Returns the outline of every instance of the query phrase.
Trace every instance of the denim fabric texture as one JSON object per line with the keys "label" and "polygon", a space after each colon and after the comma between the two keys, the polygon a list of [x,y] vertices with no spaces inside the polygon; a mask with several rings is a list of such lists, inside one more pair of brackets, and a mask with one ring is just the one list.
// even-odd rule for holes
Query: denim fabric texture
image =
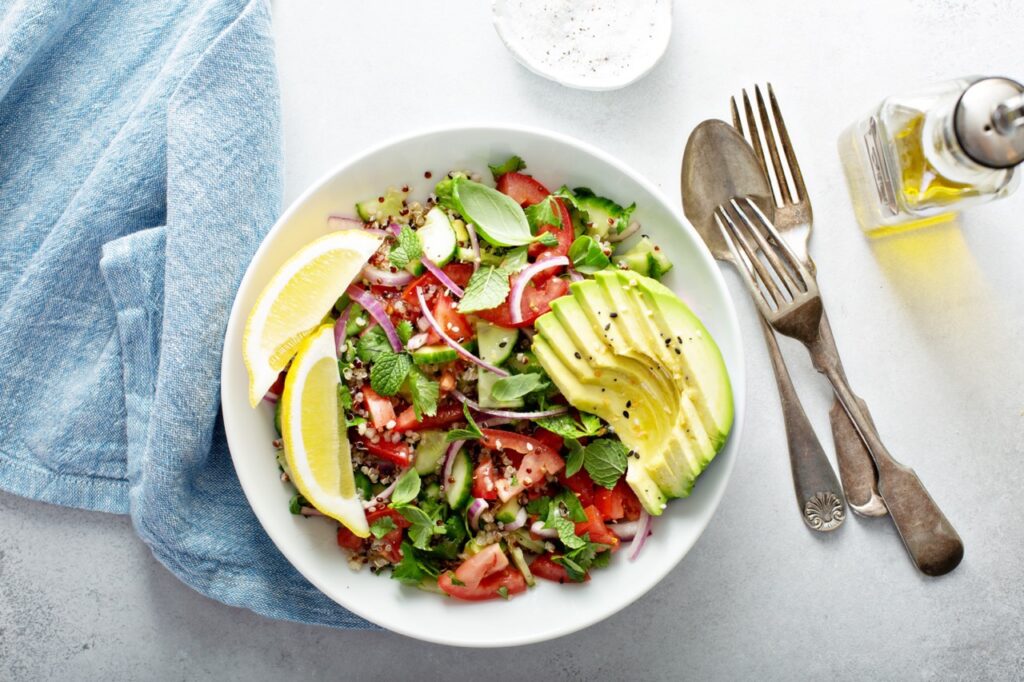
{"label": "denim fabric texture", "polygon": [[163,564],[188,585],[209,597],[271,617],[342,627],[371,627],[318,592],[292,568],[267,537],[247,504],[231,463],[219,410],[220,355],[229,309],[247,263],[279,213],[282,192],[279,102],[268,0],[0,0],[0,489],[53,504],[131,515],[138,534]]}

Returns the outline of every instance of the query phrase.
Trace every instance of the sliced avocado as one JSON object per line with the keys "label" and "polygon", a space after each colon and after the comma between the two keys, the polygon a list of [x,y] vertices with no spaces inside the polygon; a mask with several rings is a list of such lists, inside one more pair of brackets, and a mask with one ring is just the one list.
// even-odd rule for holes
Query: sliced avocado
{"label": "sliced avocado", "polygon": [[375,221],[379,223],[386,223],[391,221],[408,223],[408,218],[402,215],[408,193],[394,188],[389,188],[383,196],[375,197],[358,203],[356,207],[359,217],[366,222]]}
{"label": "sliced avocado", "polygon": [[606,419],[624,444],[639,455],[629,459],[627,480],[650,514],[660,515],[665,498],[688,496],[695,481],[724,444],[733,421],[732,391],[721,354],[707,330],[676,295],[653,279],[622,271],[597,272],[594,280],[572,284],[569,295],[553,302],[551,311],[537,319],[533,348],[539,363],[573,406]]}
{"label": "sliced avocado", "polygon": [[644,236],[630,249],[613,257],[613,262],[621,265],[634,272],[654,278],[660,278],[672,268],[672,264],[664,254],[648,237]]}

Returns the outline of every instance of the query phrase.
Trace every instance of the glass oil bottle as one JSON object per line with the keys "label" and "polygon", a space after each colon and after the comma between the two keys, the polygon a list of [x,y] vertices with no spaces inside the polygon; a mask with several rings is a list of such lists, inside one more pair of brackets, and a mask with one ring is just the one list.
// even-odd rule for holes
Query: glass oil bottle
{"label": "glass oil bottle", "polygon": [[839,148],[857,218],[863,230],[873,237],[949,221],[961,208],[1009,195],[1019,184],[1018,164],[1024,161],[1024,85],[1006,78],[968,77],[941,83],[910,94],[889,97],[865,118],[851,125],[840,137]]}

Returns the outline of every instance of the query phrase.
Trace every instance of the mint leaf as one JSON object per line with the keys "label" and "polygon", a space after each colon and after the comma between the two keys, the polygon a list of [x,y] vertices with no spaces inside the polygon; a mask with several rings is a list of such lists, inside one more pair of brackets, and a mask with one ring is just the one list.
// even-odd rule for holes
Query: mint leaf
{"label": "mint leaf", "polygon": [[526,164],[519,156],[513,155],[499,165],[488,165],[496,182],[501,176],[511,172],[517,172],[526,169]]}
{"label": "mint leaf", "polygon": [[422,420],[424,416],[436,416],[439,397],[439,383],[429,378],[418,369],[414,368],[408,373],[407,384],[417,421]]}
{"label": "mint leaf", "polygon": [[591,413],[579,412],[580,420],[586,435],[599,435],[602,430],[602,423],[600,417]]}
{"label": "mint leaf", "polygon": [[465,289],[465,293],[458,305],[459,313],[467,313],[491,309],[503,303],[510,293],[509,274],[502,268],[491,265],[482,267],[472,275]]}
{"label": "mint leaf", "polygon": [[387,352],[379,355],[370,370],[371,388],[381,396],[391,396],[397,394],[414,364],[408,354],[402,353]]}
{"label": "mint leaf", "polygon": [[550,232],[542,232],[533,240],[544,246],[550,247],[557,246],[559,242],[558,237],[554,234]]}
{"label": "mint leaf", "polygon": [[584,451],[584,466],[593,481],[597,484],[609,489],[613,488],[619,479],[626,470],[628,461],[628,450],[620,441],[607,438],[602,438],[589,442]]}
{"label": "mint leaf", "polygon": [[546,389],[549,385],[542,375],[537,373],[526,373],[497,379],[492,387],[491,396],[494,400],[503,402],[519,398],[536,391]]}
{"label": "mint leaf", "polygon": [[476,423],[469,411],[469,409],[464,402],[462,405],[462,414],[466,415],[466,422],[469,426],[463,429],[452,429],[445,438],[445,443],[451,443],[458,440],[478,440],[484,437],[484,433]]}
{"label": "mint leaf", "polygon": [[414,331],[412,324],[407,320],[401,320],[396,326],[396,330],[403,345],[407,344],[409,340],[413,335]]}
{"label": "mint leaf", "polygon": [[416,499],[419,493],[421,485],[421,480],[417,471],[413,468],[409,468],[400,476],[397,482],[391,498],[391,505],[395,507],[406,504]]}
{"label": "mint leaf", "polygon": [[574,438],[563,438],[565,448],[569,451],[569,455],[566,459],[565,475],[568,477],[572,476],[579,472],[583,465],[584,459],[584,447]]}
{"label": "mint leaf", "polygon": [[505,255],[501,263],[501,269],[510,275],[518,272],[528,265],[528,248],[525,246],[520,246],[509,250]]}
{"label": "mint leaf", "polygon": [[490,187],[458,176],[452,182],[452,201],[461,215],[468,221],[474,223],[479,234],[492,245],[502,247],[529,244],[534,238],[522,207],[513,199]]}
{"label": "mint leaf", "polygon": [[608,267],[611,263],[610,258],[604,252],[599,243],[589,236],[584,235],[577,238],[572,244],[567,255],[577,271],[582,273],[591,274]]}
{"label": "mint leaf", "polygon": [[369,529],[371,533],[375,538],[379,539],[398,528],[390,516],[385,516],[376,520],[370,525]]}
{"label": "mint leaf", "polygon": [[409,226],[403,226],[397,238],[397,243],[391,250],[389,256],[389,260],[392,265],[398,268],[404,268],[413,260],[417,259],[422,255],[423,251],[422,243],[418,235]]}
{"label": "mint leaf", "polygon": [[356,346],[356,354],[363,363],[369,363],[376,360],[378,356],[384,353],[393,353],[392,348],[386,334],[383,329],[379,325],[371,328],[364,333],[359,339]]}
{"label": "mint leaf", "polygon": [[588,413],[580,412],[581,423],[577,423],[569,414],[564,414],[538,419],[536,423],[543,428],[565,438],[577,439],[597,435],[604,431],[600,418]]}
{"label": "mint leaf", "polygon": [[524,209],[529,224],[534,233],[543,225],[550,225],[556,227],[561,227],[562,223],[561,215],[555,197],[550,195],[543,200],[527,207]]}

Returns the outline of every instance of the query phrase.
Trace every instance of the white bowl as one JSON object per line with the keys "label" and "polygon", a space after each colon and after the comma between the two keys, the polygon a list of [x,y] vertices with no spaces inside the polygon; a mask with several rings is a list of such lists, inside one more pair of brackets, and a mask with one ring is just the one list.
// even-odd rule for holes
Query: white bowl
{"label": "white bowl", "polygon": [[[389,630],[426,641],[461,646],[513,646],[546,640],[578,631],[613,614],[642,596],[678,564],[703,532],[720,501],[736,457],[744,414],[745,378],[741,340],[735,311],[719,270],[692,227],[652,184],[608,155],[580,141],[551,132],[514,127],[453,127],[417,134],[384,144],[334,168],[292,204],[267,235],[249,266],[237,294],[227,329],[222,364],[222,399],[224,420],[234,465],[250,504],[274,544],[311,583],[345,608]],[[281,264],[302,246],[327,232],[326,220],[329,213],[353,214],[355,201],[378,195],[385,187],[409,184],[413,197],[426,197],[439,177],[453,169],[471,169],[489,179],[487,164],[499,162],[516,153],[529,163],[528,170],[549,187],[586,186],[623,202],[637,201],[636,217],[675,265],[664,282],[683,297],[701,318],[720,346],[730,374],[736,404],[735,423],[729,443],[700,478],[691,497],[671,502],[663,516],[654,520],[653,534],[636,562],[629,562],[625,552],[618,552],[608,568],[595,571],[589,584],[564,586],[543,581],[535,588],[508,601],[465,603],[412,588],[366,570],[353,572],[336,543],[334,522],[291,515],[287,505],[294,491],[280,480],[271,442],[275,437],[270,406],[248,407],[247,378],[240,351],[244,322],[261,289]]]}

